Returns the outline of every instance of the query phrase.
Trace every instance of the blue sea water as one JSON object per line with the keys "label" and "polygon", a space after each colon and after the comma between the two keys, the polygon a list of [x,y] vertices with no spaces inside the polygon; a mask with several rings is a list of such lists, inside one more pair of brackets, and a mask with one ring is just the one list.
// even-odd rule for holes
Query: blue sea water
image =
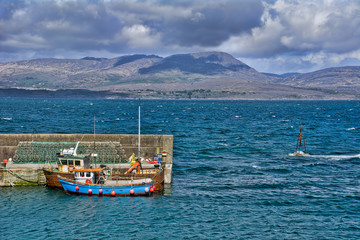
{"label": "blue sea water", "polygon": [[[142,134],[172,134],[174,138],[174,150],[173,183],[165,189],[163,194],[150,197],[130,197],[114,198],[65,195],[62,191],[41,187],[0,188],[0,239],[225,239],[360,239],[360,101],[200,101],[142,100]],[[61,99],[37,99],[3,98],[0,102],[0,133],[93,133],[93,115],[96,115],[96,133],[137,134],[137,118],[138,104],[137,100]],[[307,157],[288,156],[295,150],[299,124],[303,124],[307,150],[311,155]]]}

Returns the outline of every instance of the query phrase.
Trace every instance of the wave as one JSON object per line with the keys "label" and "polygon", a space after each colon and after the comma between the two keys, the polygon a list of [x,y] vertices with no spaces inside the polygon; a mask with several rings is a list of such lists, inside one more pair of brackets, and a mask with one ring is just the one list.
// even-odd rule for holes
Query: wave
{"label": "wave", "polygon": [[298,151],[296,152],[287,154],[290,156],[298,156],[296,157],[301,156],[309,156],[309,154],[307,153],[302,152],[304,151]]}
{"label": "wave", "polygon": [[319,158],[324,158],[334,160],[343,160],[355,158],[360,158],[360,154],[355,154],[351,155],[310,155],[306,157]]}
{"label": "wave", "polygon": [[292,153],[290,153],[289,156],[303,157],[310,158],[322,158],[334,160],[343,160],[355,158],[360,158],[360,154],[344,155],[309,155],[299,155]]}
{"label": "wave", "polygon": [[357,129],[353,127],[351,128],[345,129],[348,131]]}
{"label": "wave", "polygon": [[345,155],[340,154],[334,155],[336,154],[328,154],[330,155],[322,154],[317,155],[305,153],[301,151],[296,152],[290,153],[287,155],[292,156],[298,157],[313,158],[321,158],[339,160],[356,158],[360,158],[360,154],[343,154]]}

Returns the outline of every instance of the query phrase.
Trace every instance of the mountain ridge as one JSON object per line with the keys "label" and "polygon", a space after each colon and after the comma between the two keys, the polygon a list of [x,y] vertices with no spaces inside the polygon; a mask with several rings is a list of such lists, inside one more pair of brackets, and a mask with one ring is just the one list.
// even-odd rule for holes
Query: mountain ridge
{"label": "mountain ridge", "polygon": [[141,54],[127,55],[114,58],[104,58],[86,57],[79,59],[57,59],[53,58],[28,60],[0,64],[0,88],[33,89],[84,89],[94,91],[109,91],[123,93],[141,90],[149,91],[149,97],[169,98],[176,97],[176,92],[183,92],[178,96],[187,98],[197,96],[201,98],[262,99],[359,99],[360,93],[360,67],[349,67],[331,68],[304,74],[286,74],[278,75],[259,72],[227,53],[210,51],[206,52],[183,54],[177,54],[166,57]]}

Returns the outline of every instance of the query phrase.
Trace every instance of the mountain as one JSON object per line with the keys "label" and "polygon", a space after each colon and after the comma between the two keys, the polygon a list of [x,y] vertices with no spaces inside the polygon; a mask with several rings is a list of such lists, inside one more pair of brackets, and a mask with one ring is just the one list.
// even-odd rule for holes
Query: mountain
{"label": "mountain", "polygon": [[273,78],[271,82],[275,83],[280,84],[297,87],[312,88],[312,89],[317,88],[325,89],[340,92],[351,93],[356,94],[360,94],[360,66],[351,66],[347,67],[339,67],[329,68],[313,72],[288,76],[283,78]]}
{"label": "mountain", "polygon": [[173,55],[169,57],[164,58],[159,62],[149,67],[139,69],[139,73],[142,74],[157,73],[177,70],[189,74],[198,74],[209,75],[228,74],[233,75],[242,71],[243,70],[248,71],[252,69],[249,66],[237,60],[228,54],[224,53],[219,53],[211,52],[209,53],[187,54],[183,54]]}
{"label": "mountain", "polygon": [[155,62],[159,61],[160,57],[154,56],[148,56],[142,55],[140,56],[134,55],[110,59],[96,58],[87,57],[79,60],[69,59],[41,59],[26,61],[13,62],[0,64],[0,85],[6,87],[13,87],[49,88],[54,89],[65,88],[70,89],[74,88],[91,89],[101,86],[110,86],[115,82],[117,83],[137,75],[138,69],[142,67],[150,66]]}
{"label": "mountain", "polygon": [[284,78],[289,76],[298,75],[301,73],[286,73],[282,74],[266,73],[262,72],[262,74],[278,78]]}
{"label": "mountain", "polygon": [[[142,90],[144,97],[155,98],[200,98],[263,99],[359,99],[357,91],[347,91],[346,87],[358,86],[360,69],[356,67],[350,68],[327,69],[312,73],[300,74],[277,75],[260,73],[227,53],[219,52],[202,52],[200,53],[178,54],[169,56],[164,58],[159,56],[139,54],[123,56],[109,59],[103,58],[86,57],[81,59],[41,59],[4,63],[0,64],[0,88],[43,90],[69,89],[68,95],[73,94],[74,90],[79,89],[102,92],[108,97],[130,97],[137,94],[137,90]],[[4,96],[7,91],[1,91],[0,96]],[[83,91],[83,95],[89,93]],[[341,86],[341,91],[337,90]]]}
{"label": "mountain", "polygon": [[[183,89],[188,89],[192,87],[185,85],[189,83],[194,84],[203,81],[226,78],[235,78],[244,80],[257,81],[263,79],[269,82],[271,78],[262,74],[226,53],[216,52],[202,52],[204,53],[182,54],[174,55],[164,58],[153,55],[129,55],[111,59],[86,57],[79,60],[69,59],[41,59],[0,64],[0,85],[4,87],[30,88],[71,89],[77,88],[84,89],[100,90],[129,89],[142,89],[145,87],[154,89],[175,90],[179,89],[178,84],[185,84]],[[222,85],[226,88],[228,88],[225,81]]]}

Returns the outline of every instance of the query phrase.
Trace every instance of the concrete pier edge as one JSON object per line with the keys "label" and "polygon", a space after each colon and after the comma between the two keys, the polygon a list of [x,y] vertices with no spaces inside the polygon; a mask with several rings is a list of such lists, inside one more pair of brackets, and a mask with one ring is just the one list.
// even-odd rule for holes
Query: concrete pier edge
{"label": "concrete pier edge", "polygon": [[[27,141],[32,142],[63,142],[94,141],[94,134],[0,134],[0,163],[5,159],[14,158],[19,142]],[[45,184],[45,179],[42,172],[42,169],[45,165],[45,163],[16,163],[12,163],[2,164],[0,167],[0,186],[33,185],[41,185]],[[165,184],[171,184],[172,180],[173,148],[173,135],[141,135],[141,150],[147,152],[166,151],[168,156],[163,159],[164,165],[164,176]],[[95,142],[120,142],[125,152],[125,156],[129,156],[133,153],[137,154],[138,142],[138,135],[134,134],[98,134],[95,138]],[[127,164],[120,164],[117,166],[113,164],[108,164],[114,167],[127,167]],[[14,175],[25,176],[29,182],[22,180]]]}

